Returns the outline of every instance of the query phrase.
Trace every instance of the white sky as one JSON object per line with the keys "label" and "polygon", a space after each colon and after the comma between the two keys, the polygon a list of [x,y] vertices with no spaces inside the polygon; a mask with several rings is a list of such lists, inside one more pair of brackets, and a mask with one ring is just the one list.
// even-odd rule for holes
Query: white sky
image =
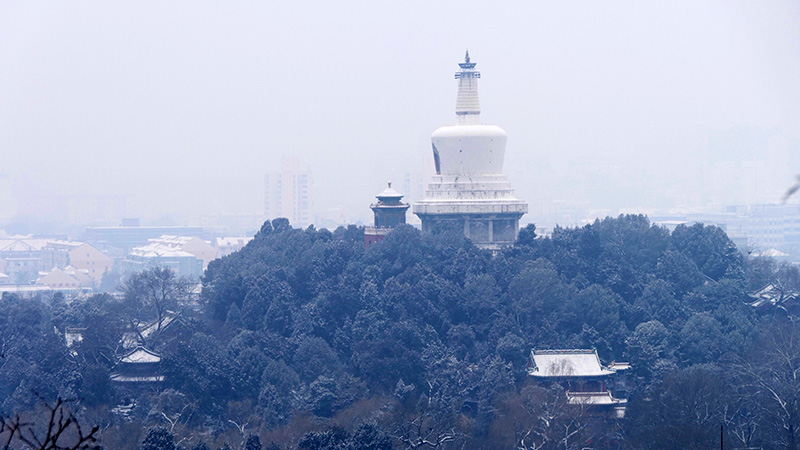
{"label": "white sky", "polygon": [[399,180],[406,171],[420,171],[430,152],[429,135],[437,127],[454,123],[457,64],[467,47],[481,74],[482,121],[502,126],[509,134],[505,169],[521,198],[531,202],[530,221],[535,221],[557,204],[576,204],[599,210],[668,208],[678,205],[701,205],[713,200],[742,201],[738,175],[720,175],[712,169],[721,162],[738,167],[761,160],[760,201],[778,196],[800,166],[800,109],[800,2],[754,1],[585,2],[555,1],[488,2],[454,1],[357,2],[101,1],[41,2],[0,0],[0,170],[10,175],[20,202],[29,194],[122,194],[130,196],[129,215],[147,217],[263,211],[263,173],[276,169],[283,154],[295,154],[312,166],[317,207],[343,206],[354,219],[369,217],[368,205],[387,180]]}

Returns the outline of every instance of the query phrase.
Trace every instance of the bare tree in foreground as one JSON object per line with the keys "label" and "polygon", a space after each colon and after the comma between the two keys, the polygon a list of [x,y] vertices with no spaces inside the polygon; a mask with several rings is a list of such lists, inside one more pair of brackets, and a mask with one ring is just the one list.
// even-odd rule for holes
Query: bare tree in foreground
{"label": "bare tree in foreground", "polygon": [[455,442],[465,440],[465,436],[456,430],[452,418],[447,410],[447,402],[441,396],[440,388],[429,382],[430,394],[427,399],[423,400],[426,404],[420,412],[399,426],[394,437],[399,441],[402,447],[407,450],[424,449],[441,449]]}
{"label": "bare tree in foreground", "polygon": [[750,390],[755,399],[754,404],[759,406],[758,414],[766,419],[762,423],[771,425],[771,441],[783,448],[794,450],[800,445],[800,326],[796,323],[787,321],[773,326],[758,343],[758,348],[750,352],[747,358],[740,358],[735,366],[742,379],[742,386]]}
{"label": "bare tree in foreground", "polygon": [[161,267],[153,267],[131,276],[121,288],[135,326],[138,326],[143,314],[155,316],[158,331],[160,331],[168,312],[184,306],[190,294],[192,283],[187,279],[178,276],[172,269]]}
{"label": "bare tree in foreground", "polygon": [[102,448],[96,443],[97,425],[87,432],[82,428],[74,414],[66,409],[60,397],[54,405],[45,404],[49,414],[49,421],[44,432],[37,431],[34,423],[22,421],[18,415],[11,419],[0,417],[0,436],[3,440],[3,450],[9,450],[14,442],[19,442],[35,450],[98,450]]}

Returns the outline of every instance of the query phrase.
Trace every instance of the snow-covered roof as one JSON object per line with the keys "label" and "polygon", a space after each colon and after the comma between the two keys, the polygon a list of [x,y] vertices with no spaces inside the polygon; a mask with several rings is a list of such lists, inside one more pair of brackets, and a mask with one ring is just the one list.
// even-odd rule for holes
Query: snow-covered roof
{"label": "snow-covered roof", "polygon": [[628,400],[614,398],[609,391],[603,392],[566,392],[570,404],[595,405],[613,405],[626,404]]}
{"label": "snow-covered roof", "polygon": [[28,252],[41,250],[49,241],[45,239],[38,239],[23,237],[22,238],[8,239],[0,239],[0,252]]}
{"label": "snow-covered roof", "polygon": [[75,241],[57,240],[49,240],[46,245],[49,247],[59,248],[70,248],[70,249],[79,247],[85,244],[84,242]]}
{"label": "snow-covered roof", "polygon": [[626,370],[630,369],[631,367],[630,363],[626,362],[622,362],[612,361],[613,362],[609,364],[608,368],[611,370],[617,371]]}
{"label": "snow-covered roof", "polygon": [[37,284],[55,287],[64,287],[70,285],[75,285],[79,286],[82,285],[81,281],[75,272],[70,273],[70,272],[55,267],[49,272],[39,272],[39,276],[37,280]]}
{"label": "snow-covered roof", "polygon": [[89,270],[87,269],[78,269],[71,265],[67,265],[63,270],[67,273],[74,274],[78,273],[89,274]]}
{"label": "snow-covered roof", "polygon": [[[171,325],[178,319],[179,315],[177,312],[167,311],[162,318],[160,328],[162,331]],[[154,320],[140,329],[140,334],[146,339],[155,333],[159,328],[158,320]]]}
{"label": "snow-covered roof", "polygon": [[217,237],[214,242],[216,247],[224,247],[243,246],[247,244],[254,237]]}
{"label": "snow-covered roof", "polygon": [[530,375],[536,377],[583,377],[602,376],[614,374],[614,370],[603,367],[597,354],[596,350],[587,350],[579,349],[577,350],[532,350],[531,354],[532,366],[529,370]]}
{"label": "snow-covered roof", "polygon": [[120,363],[156,363],[161,361],[161,356],[143,347],[138,347],[121,358]]}
{"label": "snow-covered roof", "polygon": [[130,376],[117,373],[112,373],[110,376],[111,381],[120,382],[159,382],[164,381],[165,377],[162,375],[140,376]]}
{"label": "snow-covered roof", "polygon": [[144,246],[132,248],[130,253],[133,255],[145,257],[194,257],[195,255],[181,250],[175,247],[161,243],[154,242]]}
{"label": "snow-covered roof", "polygon": [[[158,324],[158,320],[153,321],[139,326],[137,331],[128,331],[123,334],[122,338],[123,348],[131,348],[146,344],[142,339],[146,341],[148,339],[159,329]],[[161,321],[161,326],[160,328],[162,331],[169,327],[179,319],[180,314],[172,311],[167,311]]]}
{"label": "snow-covered roof", "polygon": [[66,291],[70,292],[77,291],[86,291],[90,289],[86,288],[78,288],[74,287],[56,288],[44,285],[36,285],[4,284],[0,284],[0,293],[6,292],[23,293],[50,292],[48,291]]}
{"label": "snow-covered roof", "polygon": [[403,194],[401,194],[389,186],[379,194],[375,197],[379,198],[399,198],[403,197]]}
{"label": "snow-covered roof", "polygon": [[161,237],[148,239],[150,242],[154,242],[172,245],[181,246],[186,244],[195,239],[195,237],[191,237],[179,235],[162,235]]}
{"label": "snow-covered roof", "polygon": [[751,306],[759,308],[769,305],[776,306],[782,306],[800,300],[800,293],[773,284],[769,284],[758,291],[748,294],[755,301],[749,302]]}
{"label": "snow-covered roof", "polygon": [[86,328],[69,328],[69,327],[65,329],[64,336],[67,348],[71,348],[75,343],[83,341],[83,334],[86,330]]}
{"label": "snow-covered roof", "polygon": [[780,257],[786,257],[790,255],[786,253],[774,248],[770,248],[754,255],[754,256],[767,257],[779,258]]}

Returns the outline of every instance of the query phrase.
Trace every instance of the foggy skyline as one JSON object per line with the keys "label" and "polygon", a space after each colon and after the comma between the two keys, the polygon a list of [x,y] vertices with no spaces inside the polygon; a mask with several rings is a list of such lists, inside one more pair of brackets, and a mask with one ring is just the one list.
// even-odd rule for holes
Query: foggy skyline
{"label": "foggy skyline", "polygon": [[9,175],[18,202],[55,195],[109,195],[126,197],[127,215],[147,219],[236,213],[263,214],[265,173],[279,169],[283,155],[294,155],[310,167],[314,180],[315,210],[341,206],[354,221],[370,218],[369,205],[389,180],[399,184],[406,172],[422,172],[430,155],[430,133],[438,127],[455,123],[455,71],[466,47],[482,73],[480,88],[483,123],[502,126],[509,136],[504,169],[519,197],[531,205],[522,222],[536,222],[560,204],[603,213],[703,207],[709,203],[776,202],[800,169],[800,4],[791,2],[673,2],[660,4],[520,2],[491,6],[486,2],[300,4],[153,2],[0,3],[0,171]]}

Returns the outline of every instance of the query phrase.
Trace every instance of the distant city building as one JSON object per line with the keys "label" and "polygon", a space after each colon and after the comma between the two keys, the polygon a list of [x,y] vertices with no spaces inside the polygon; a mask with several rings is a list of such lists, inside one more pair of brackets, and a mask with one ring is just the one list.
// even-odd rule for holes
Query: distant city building
{"label": "distant city building", "polygon": [[152,242],[150,244],[138,247],[134,247],[120,264],[123,273],[131,273],[140,272],[147,269],[155,267],[161,267],[173,270],[178,276],[196,279],[203,275],[204,265],[203,260],[190,253],[162,243]]}
{"label": "distant city building", "polygon": [[0,239],[0,266],[3,266],[3,272],[10,277],[11,283],[20,284],[28,284],[36,280],[40,271],[52,269],[53,265],[45,263],[43,248],[49,243],[47,239],[34,238],[31,236],[11,236],[5,239]]}
{"label": "distant city building", "polygon": [[127,215],[127,197],[119,195],[90,194],[86,195],[70,195],[39,193],[28,193],[24,191],[18,193],[16,204],[18,217],[33,217],[43,220],[49,220],[72,224],[95,224],[112,223]]}
{"label": "distant city building", "polygon": [[389,183],[387,188],[376,196],[378,202],[370,206],[374,214],[374,218],[373,227],[365,227],[365,246],[369,247],[373,244],[384,239],[385,235],[394,228],[406,223],[406,213],[410,205],[401,201],[403,195],[394,190]]}
{"label": "distant city building", "polygon": [[163,235],[176,235],[206,237],[204,229],[200,227],[162,226],[143,227],[137,226],[120,226],[116,227],[90,227],[86,229],[84,240],[101,250],[113,254],[113,250],[117,250],[117,256],[122,256],[129,252],[133,247],[146,245],[150,239],[158,238]]}
{"label": "distant city building", "polygon": [[40,272],[36,284],[49,287],[53,289],[72,289],[91,288],[97,285],[87,270],[80,270],[68,265],[66,268],[62,269],[55,267],[49,272]]}
{"label": "distant city building", "polygon": [[689,226],[696,223],[718,226],[725,231],[740,250],[754,256],[767,256],[786,261],[800,262],[800,204],[761,204],[759,205],[730,205],[716,212],[697,212],[677,215],[651,216],[652,221],[671,230],[682,224]]}
{"label": "distant city building", "polygon": [[431,137],[436,173],[429,184],[423,199],[413,205],[413,212],[421,218],[423,231],[428,231],[440,224],[451,224],[463,229],[466,236],[481,248],[496,249],[512,243],[517,239],[520,218],[527,212],[527,204],[514,196],[514,192],[503,171],[503,164],[507,134],[501,127],[480,124],[480,108],[477,85],[480,73],[474,69],[476,64],[471,62],[467,52],[464,62],[459,64],[461,70],[454,75],[458,81],[458,92],[456,106],[457,125],[443,127],[436,130]]}
{"label": "distant city building", "polygon": [[[626,394],[625,378],[621,376],[630,368],[630,364],[613,362],[608,366],[602,365],[596,350],[537,350],[533,349],[527,374],[543,383],[558,383],[565,389],[568,401],[572,405],[584,407],[589,414],[600,416],[618,418],[624,417],[627,401],[619,394]],[[612,396],[612,390],[619,396]]]}
{"label": "distant city building", "polygon": [[95,286],[99,286],[105,273],[110,272],[113,268],[114,262],[112,258],[85,242],[57,240],[47,242],[43,249],[43,263],[44,267],[55,267],[62,268],[70,266],[78,270],[85,270],[94,281]]}
{"label": "distant city building", "polygon": [[314,225],[318,228],[325,228],[333,230],[341,226],[347,227],[348,225],[353,224],[353,221],[344,208],[340,207],[330,207],[319,210],[316,209]]}
{"label": "distant city building", "polygon": [[217,258],[219,254],[218,249],[207,242],[195,236],[162,235],[159,238],[149,239],[149,242],[154,243],[161,244],[189,253],[202,260],[204,269],[207,267],[209,262]]}
{"label": "distant city building", "polygon": [[250,237],[219,237],[214,239],[214,245],[218,251],[219,257],[223,257],[240,250],[250,242],[253,238],[252,236]]}
{"label": "distant city building", "polygon": [[256,213],[245,213],[215,214],[209,213],[193,218],[192,221],[197,226],[202,226],[205,232],[204,239],[212,241],[214,237],[223,236],[253,236],[259,231],[265,220],[263,211]]}
{"label": "distant city building", "polygon": [[12,282],[22,284],[29,283],[37,279],[41,271],[50,271],[54,268],[62,269],[71,266],[76,270],[85,271],[92,279],[95,286],[99,285],[104,274],[113,268],[113,260],[106,255],[90,245],[83,242],[36,238],[29,236],[12,236],[6,239],[0,239],[0,271],[10,276]]}
{"label": "distant city building", "polygon": [[265,177],[265,215],[267,219],[282,217],[289,219],[292,225],[296,227],[305,227],[312,223],[312,200],[311,196],[312,182],[311,173],[309,167],[302,167],[298,159],[294,157],[283,157],[280,171],[269,172]]}

